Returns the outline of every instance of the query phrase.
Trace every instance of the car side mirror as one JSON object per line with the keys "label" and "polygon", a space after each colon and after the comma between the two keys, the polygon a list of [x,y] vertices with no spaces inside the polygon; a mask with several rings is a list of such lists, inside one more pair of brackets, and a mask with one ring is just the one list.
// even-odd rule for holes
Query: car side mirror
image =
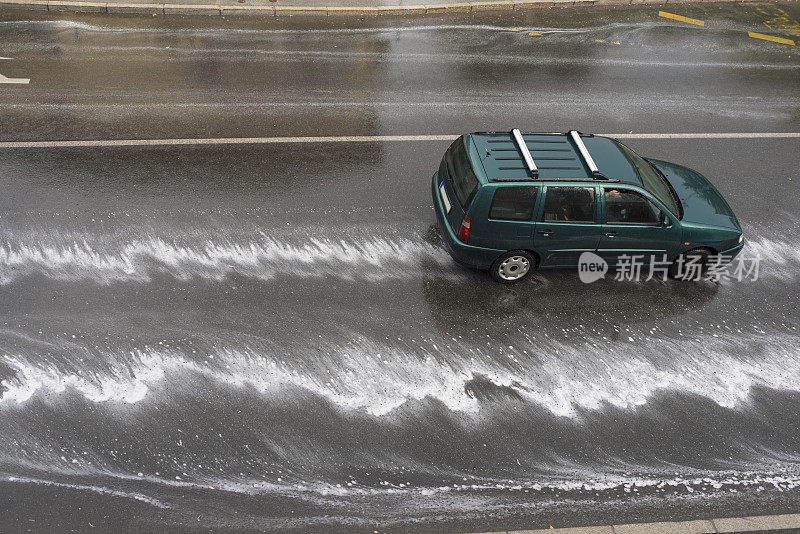
{"label": "car side mirror", "polygon": [[672,224],[671,220],[662,213],[661,216],[660,226],[663,228],[668,228]]}

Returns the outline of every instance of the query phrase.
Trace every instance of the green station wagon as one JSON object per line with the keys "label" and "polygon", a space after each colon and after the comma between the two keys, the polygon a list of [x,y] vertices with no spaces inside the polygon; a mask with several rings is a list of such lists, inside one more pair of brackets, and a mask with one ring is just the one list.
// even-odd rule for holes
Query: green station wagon
{"label": "green station wagon", "polygon": [[520,281],[537,268],[577,268],[580,255],[588,250],[603,258],[611,267],[618,264],[622,255],[649,257],[677,264],[679,258],[705,263],[715,253],[730,260],[744,247],[740,224],[724,198],[703,175],[680,165],[641,157],[618,140],[571,131],[566,134],[512,132],[482,132],[462,135],[449,147],[432,182],[433,202],[444,243],[455,260],[470,267],[489,270],[494,279],[505,284]]}

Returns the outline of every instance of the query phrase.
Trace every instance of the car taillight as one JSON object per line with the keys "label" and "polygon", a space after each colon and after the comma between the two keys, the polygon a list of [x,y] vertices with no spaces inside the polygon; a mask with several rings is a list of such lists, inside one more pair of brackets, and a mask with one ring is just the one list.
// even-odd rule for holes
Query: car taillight
{"label": "car taillight", "polygon": [[458,239],[464,243],[468,243],[471,221],[469,217],[465,215],[462,220],[457,236]]}

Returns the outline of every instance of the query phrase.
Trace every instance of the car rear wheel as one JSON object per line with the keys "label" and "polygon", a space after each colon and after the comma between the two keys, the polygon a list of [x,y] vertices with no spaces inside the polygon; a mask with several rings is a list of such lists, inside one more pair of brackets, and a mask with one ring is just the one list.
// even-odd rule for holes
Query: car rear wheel
{"label": "car rear wheel", "polygon": [[706,274],[710,257],[713,253],[710,249],[701,248],[688,251],[682,254],[673,263],[670,268],[669,273],[672,278],[678,279],[695,280],[697,276],[696,271],[690,271],[687,265],[699,265],[699,276],[702,277]]}
{"label": "car rear wheel", "polygon": [[492,278],[497,282],[507,284],[519,282],[529,276],[531,272],[536,268],[536,261],[532,254],[523,250],[517,250],[508,252],[499,257],[491,266],[490,271]]}

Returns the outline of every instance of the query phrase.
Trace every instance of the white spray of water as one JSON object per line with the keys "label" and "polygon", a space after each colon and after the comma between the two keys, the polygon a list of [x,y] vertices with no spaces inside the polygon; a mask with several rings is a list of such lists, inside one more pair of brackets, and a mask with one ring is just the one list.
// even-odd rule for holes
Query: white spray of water
{"label": "white spray of water", "polygon": [[292,243],[268,238],[244,243],[222,243],[210,241],[193,246],[181,245],[158,237],[124,243],[117,247],[104,243],[94,245],[87,238],[67,244],[21,244],[0,246],[0,284],[9,284],[21,277],[37,273],[59,281],[92,281],[103,284],[118,282],[148,282],[154,273],[165,273],[183,281],[195,278],[220,280],[233,273],[259,279],[270,279],[280,275],[308,277],[333,276],[346,279],[388,279],[409,277],[419,272],[421,262],[428,261],[440,267],[452,267],[452,262],[444,250],[436,246],[403,238],[369,238],[360,240],[311,238],[303,242]]}
{"label": "white spray of water", "polygon": [[141,350],[103,356],[105,370],[91,369],[73,360],[60,363],[33,355],[0,355],[0,361],[11,370],[11,376],[1,382],[0,407],[23,403],[38,393],[59,394],[68,391],[77,392],[92,402],[137,403],[166,391],[190,386],[193,376],[207,378],[225,387],[248,388],[269,395],[287,387],[301,388],[328,399],[343,410],[359,410],[381,417],[410,401],[428,398],[439,400],[453,411],[477,414],[482,404],[466,386],[479,375],[560,416],[576,417],[580,409],[597,410],[609,405],[629,410],[646,404],[653,395],[666,390],[701,395],[729,409],[745,405],[753,386],[800,392],[800,338],[782,333],[741,334],[737,337],[708,336],[695,339],[646,339],[621,343],[598,338],[577,346],[546,339],[514,344],[513,348],[486,348],[453,341],[427,340],[423,346],[401,349],[358,338],[346,346],[321,345],[294,352],[291,362],[281,355],[246,349],[219,348],[203,362],[178,351]]}
{"label": "white spray of water", "polygon": [[[337,278],[376,281],[419,277],[424,263],[433,266],[438,275],[459,276],[446,250],[416,237],[383,237],[360,235],[339,238],[322,236],[305,238],[288,236],[280,239],[263,236],[258,239],[239,242],[222,239],[192,240],[187,244],[180,239],[154,236],[119,240],[112,237],[84,235],[79,237],[39,240],[0,244],[0,285],[8,285],[21,278],[35,274],[61,281],[90,281],[101,284],[124,282],[148,283],[155,274],[166,274],[181,280],[201,279],[220,280],[234,273],[255,279],[268,280],[280,276],[307,278],[328,276]],[[760,257],[759,277],[786,280],[796,277],[800,267],[800,240],[748,232],[744,257]]]}
{"label": "white spray of water", "polygon": [[[331,497],[344,498],[358,498],[364,496],[400,497],[406,499],[423,498],[464,493],[474,497],[483,492],[535,493],[543,491],[586,492],[622,491],[633,493],[649,490],[658,493],[670,493],[719,490],[736,491],[757,488],[761,491],[766,488],[787,491],[800,487],[800,476],[791,468],[780,474],[756,472],[689,470],[682,474],[664,473],[641,474],[587,470],[570,478],[554,476],[525,480],[496,479],[491,477],[471,477],[467,482],[441,486],[416,486],[382,481],[377,487],[358,484],[341,485],[319,480],[273,482],[245,476],[217,478],[213,479],[213,489],[248,495],[282,494],[288,496],[301,496],[312,501]],[[208,483],[189,480],[178,481],[158,476],[94,469],[88,466],[79,473],[64,473],[59,470],[54,471],[60,476],[100,476],[115,481],[142,483],[180,489],[189,488],[200,490],[210,490]],[[93,484],[71,483],[24,476],[7,476],[9,482],[26,483],[75,489],[135,499],[163,509],[171,507],[159,500],[137,492],[123,491]],[[451,506],[469,507],[470,503],[456,503],[448,500]],[[53,470],[44,466],[39,470],[47,473]]]}
{"label": "white spray of water", "polygon": [[77,484],[25,477],[10,476],[6,480],[11,482],[73,489],[83,491],[88,491],[100,494],[134,499],[162,509],[166,509],[170,507],[154,498],[139,493],[117,490],[97,485]]}

